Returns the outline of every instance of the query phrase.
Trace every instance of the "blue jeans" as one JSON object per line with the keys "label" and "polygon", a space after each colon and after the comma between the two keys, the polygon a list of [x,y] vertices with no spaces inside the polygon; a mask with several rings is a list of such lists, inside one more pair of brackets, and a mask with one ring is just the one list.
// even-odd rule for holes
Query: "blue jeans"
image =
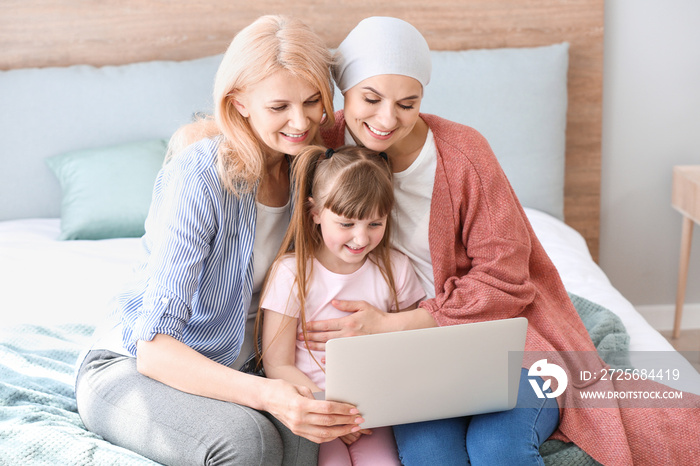
{"label": "blue jeans", "polygon": [[[516,407],[507,411],[394,426],[394,431],[402,463],[407,466],[416,465],[508,465],[512,464],[525,465],[545,465],[539,452],[539,447],[555,430],[559,421],[559,410],[555,398],[538,398],[528,381],[527,370],[522,368]],[[542,379],[536,378],[541,388],[543,383]]]}

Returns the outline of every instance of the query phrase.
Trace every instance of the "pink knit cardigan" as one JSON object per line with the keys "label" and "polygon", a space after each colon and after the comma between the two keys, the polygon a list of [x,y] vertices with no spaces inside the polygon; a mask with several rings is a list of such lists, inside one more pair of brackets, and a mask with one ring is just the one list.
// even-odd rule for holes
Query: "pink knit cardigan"
{"label": "pink knit cardigan", "polygon": [[[580,379],[581,370],[600,375],[607,366],[597,354],[594,346],[562,283],[557,271],[538,240],[516,196],[485,138],[474,129],[429,114],[420,114],[433,132],[438,154],[429,228],[429,243],[434,276],[436,298],[421,302],[440,326],[524,316],[529,320],[523,368],[545,358],[564,367],[569,377],[569,386],[557,400],[560,408],[560,426],[551,438],[573,442],[599,462],[606,465],[655,464],[696,464],[700,450],[700,398],[686,393],[682,401],[674,401],[673,407],[639,408],[633,400],[582,401],[581,391],[650,390],[671,390],[649,381],[602,381],[599,376],[586,381]],[[343,110],[336,112],[336,125],[323,131],[324,142],[335,149],[344,144],[345,121]]]}

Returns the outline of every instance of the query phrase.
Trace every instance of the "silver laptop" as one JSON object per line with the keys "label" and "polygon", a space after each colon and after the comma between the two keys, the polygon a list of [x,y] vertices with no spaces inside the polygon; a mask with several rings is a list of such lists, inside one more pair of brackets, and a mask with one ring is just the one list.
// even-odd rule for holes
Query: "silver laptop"
{"label": "silver laptop", "polygon": [[[326,344],[326,384],[325,399],[350,403],[356,406],[365,420],[361,427],[368,428],[501,411],[513,408],[516,402],[527,328],[527,319],[521,317],[509,319],[356,337],[333,339]],[[324,393],[314,395],[324,400]]]}

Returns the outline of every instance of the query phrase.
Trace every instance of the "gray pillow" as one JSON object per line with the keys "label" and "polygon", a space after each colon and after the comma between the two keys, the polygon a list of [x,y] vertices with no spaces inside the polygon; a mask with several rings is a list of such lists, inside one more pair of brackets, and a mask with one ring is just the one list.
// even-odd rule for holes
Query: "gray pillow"
{"label": "gray pillow", "polygon": [[463,51],[459,52],[433,52],[433,77],[425,90],[425,98],[422,111],[435,114],[475,128],[487,138],[521,202],[525,206],[543,211],[563,220],[567,99],[568,43],[542,47]]}

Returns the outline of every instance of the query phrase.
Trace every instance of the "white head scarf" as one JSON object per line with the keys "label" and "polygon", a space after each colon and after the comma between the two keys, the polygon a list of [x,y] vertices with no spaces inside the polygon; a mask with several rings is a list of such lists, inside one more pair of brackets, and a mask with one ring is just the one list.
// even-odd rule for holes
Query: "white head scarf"
{"label": "white head scarf", "polygon": [[333,76],[341,92],[344,92],[367,78],[379,75],[390,74],[404,75],[416,79],[425,87],[429,83],[431,72],[431,63],[430,50],[426,40],[416,28],[407,22],[394,17],[370,17],[361,21],[348,35],[339,46],[334,56],[335,62],[332,68]]}

